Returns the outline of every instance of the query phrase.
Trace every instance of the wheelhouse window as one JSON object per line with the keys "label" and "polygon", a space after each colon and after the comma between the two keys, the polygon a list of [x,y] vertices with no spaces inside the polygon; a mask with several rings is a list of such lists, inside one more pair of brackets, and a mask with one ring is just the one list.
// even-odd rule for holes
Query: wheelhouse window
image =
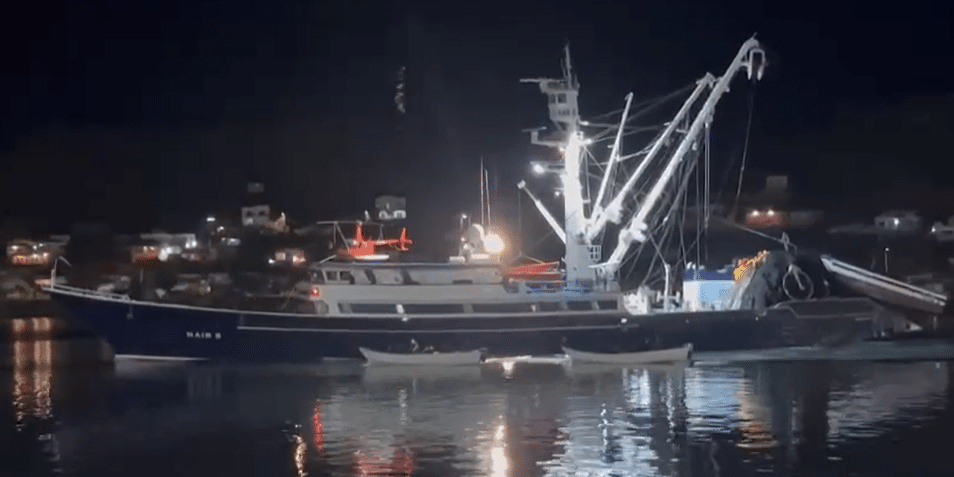
{"label": "wheelhouse window", "polygon": [[593,302],[587,301],[571,301],[567,303],[567,309],[574,311],[581,311],[590,310],[594,309]]}
{"label": "wheelhouse window", "polygon": [[329,270],[324,272],[324,275],[327,282],[332,283],[337,283],[344,282],[353,284],[355,282],[353,274],[349,271]]}
{"label": "wheelhouse window", "polygon": [[517,303],[513,304],[503,303],[485,303],[483,304],[473,304],[472,306],[474,313],[528,313],[533,311],[531,304],[525,303]]}
{"label": "wheelhouse window", "polygon": [[404,304],[405,313],[418,314],[455,314],[464,312],[463,305],[453,304]]}

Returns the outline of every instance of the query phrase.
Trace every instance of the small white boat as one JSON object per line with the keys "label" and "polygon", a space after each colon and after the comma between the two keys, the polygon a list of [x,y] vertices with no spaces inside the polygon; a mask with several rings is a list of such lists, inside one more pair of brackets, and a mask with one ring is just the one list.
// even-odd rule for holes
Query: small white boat
{"label": "small white boat", "polygon": [[480,363],[482,356],[482,351],[477,350],[462,352],[436,353],[391,353],[374,351],[360,346],[359,350],[366,359],[369,364],[423,365],[447,366],[475,365]]}
{"label": "small white boat", "polygon": [[692,344],[688,344],[681,347],[675,348],[627,353],[598,353],[586,352],[563,347],[564,352],[570,358],[571,362],[579,362],[613,364],[663,363],[686,361],[690,359],[692,348]]}

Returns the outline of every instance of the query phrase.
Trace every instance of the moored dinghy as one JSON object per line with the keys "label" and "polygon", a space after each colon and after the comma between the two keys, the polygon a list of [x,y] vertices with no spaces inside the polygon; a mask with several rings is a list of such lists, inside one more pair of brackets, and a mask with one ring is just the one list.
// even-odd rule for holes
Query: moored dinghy
{"label": "moored dinghy", "polygon": [[581,351],[563,347],[563,351],[569,357],[571,362],[578,362],[612,364],[664,363],[678,362],[690,360],[692,351],[692,344],[688,344],[681,347],[666,349],[635,352],[623,353],[597,353]]}
{"label": "moored dinghy", "polygon": [[479,350],[460,352],[452,352],[442,353],[438,352],[428,353],[392,353],[375,351],[360,346],[359,350],[369,364],[416,365],[449,366],[475,365],[481,362],[483,352]]}

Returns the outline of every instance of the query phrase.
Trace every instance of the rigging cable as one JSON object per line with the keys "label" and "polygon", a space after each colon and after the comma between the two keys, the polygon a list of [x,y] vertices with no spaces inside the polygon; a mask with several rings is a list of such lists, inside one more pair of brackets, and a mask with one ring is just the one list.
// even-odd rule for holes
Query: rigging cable
{"label": "rigging cable", "polygon": [[[698,174],[696,170],[698,165],[698,152],[695,152],[696,156],[689,161],[687,161],[685,176],[679,194],[683,194],[684,200],[684,215],[686,210],[688,207],[688,188],[689,182],[694,172],[698,182]],[[698,249],[700,241],[700,237],[698,233],[698,221],[699,217],[697,212],[696,216],[697,220],[697,233],[694,241],[687,247],[683,247],[682,256],[683,263],[687,262],[690,253],[693,249],[697,249],[697,261],[698,259]],[[674,202],[673,207],[676,206]]]}
{"label": "rigging cable", "polygon": [[[685,222],[685,207],[683,207],[683,215],[681,223],[668,223],[663,219],[656,228],[647,234],[647,239],[652,240],[656,253],[653,257],[648,270],[642,282],[641,286],[645,286],[651,277],[653,269],[658,259],[666,260],[660,248],[656,243],[661,243],[665,246],[669,242],[675,228],[680,226],[680,235],[682,231],[681,225]],[[687,204],[688,198],[687,191],[690,179],[696,163],[695,159],[682,164],[683,171],[679,175],[684,178],[680,181],[677,191],[672,196],[673,199],[666,214],[661,215],[664,217],[673,215],[677,210],[681,199],[684,204]],[[684,241],[680,239],[681,257],[677,264],[684,262],[689,250],[684,247]],[[661,235],[660,240],[656,241],[651,238],[657,235]],[[644,247],[640,246],[637,252],[637,259]],[[631,268],[635,268],[635,261]],[[690,250],[695,244],[689,247]]]}
{"label": "rigging cable", "polygon": [[[678,226],[679,234],[679,255],[684,262],[684,257],[688,257],[688,251],[686,247],[685,226],[687,220],[688,200],[688,194],[683,194],[681,198],[682,200],[681,214]],[[680,200],[677,196],[676,201]]]}
{"label": "rigging cable", "polygon": [[754,92],[749,94],[749,107],[745,138],[737,187],[737,191],[733,205],[732,212],[735,213],[737,209],[742,187],[742,182],[744,174],[749,143],[750,134],[754,107]]}
{"label": "rigging cable", "polygon": [[705,130],[705,143],[704,148],[705,157],[704,161],[705,175],[704,188],[705,186],[704,199],[704,224],[703,233],[706,237],[702,242],[703,250],[703,258],[708,261],[708,233],[710,214],[711,191],[710,190],[711,175],[710,160],[710,137],[711,125],[707,123]]}
{"label": "rigging cable", "polygon": [[767,239],[772,240],[784,245],[787,245],[796,251],[799,247],[790,241],[782,238],[772,236],[736,223],[734,221],[722,218],[718,218],[718,220],[728,225],[738,229]]}
{"label": "rigging cable", "polygon": [[[647,109],[651,109],[679,95],[690,92],[697,87],[697,83],[694,82],[684,87],[664,95],[647,99],[635,104],[631,105],[631,109],[638,110],[641,114],[645,111],[638,109],[644,107]],[[619,108],[619,109],[600,114],[596,116],[591,117],[590,120],[600,119],[605,118],[622,113],[624,108]]]}
{"label": "rigging cable", "polygon": [[695,195],[696,239],[696,244],[695,248],[696,258],[695,264],[696,268],[697,275],[701,260],[701,252],[700,248],[701,240],[701,235],[702,217],[700,213],[702,208],[701,188],[702,190],[700,172],[698,165],[698,157],[693,159],[696,163],[696,167],[694,173],[696,186]]}
{"label": "rigging cable", "polygon": [[[658,98],[647,100],[631,106],[631,112],[629,116],[623,124],[629,124],[636,119],[643,116],[657,108],[669,100],[673,98],[691,91],[697,87],[697,84],[693,83],[681,89]],[[593,136],[591,140],[596,142],[601,140],[615,131],[616,127],[611,127]],[[618,109],[595,117],[590,120],[609,116],[622,113],[623,109]],[[643,107],[643,109],[638,108]]]}

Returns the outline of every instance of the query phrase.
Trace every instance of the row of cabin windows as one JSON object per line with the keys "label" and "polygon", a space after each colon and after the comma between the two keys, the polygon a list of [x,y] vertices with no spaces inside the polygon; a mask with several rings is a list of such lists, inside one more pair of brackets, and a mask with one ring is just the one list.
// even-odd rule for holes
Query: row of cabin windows
{"label": "row of cabin windows", "polygon": [[[315,272],[311,274],[312,283],[318,284],[331,283],[346,283],[355,284],[355,278],[351,271],[326,271],[322,272]],[[369,269],[355,271],[363,274],[371,285],[377,284],[377,278],[373,272]],[[400,270],[401,284],[418,284],[408,274],[405,270]],[[472,284],[474,280],[465,279],[460,280],[454,280],[452,284]]]}
{"label": "row of cabin windows", "polygon": [[354,283],[354,275],[349,271],[326,271],[322,272],[318,272],[312,273],[311,278],[312,282],[318,284],[323,284],[327,282],[341,282]]}
{"label": "row of cabin windows", "polygon": [[[469,312],[463,304],[403,304],[403,313],[410,314],[456,314],[472,312],[477,313],[519,313],[573,311],[602,310],[618,310],[618,303],[614,300],[601,300],[595,301],[545,302],[535,304],[525,303],[490,303],[469,305]],[[339,308],[342,313],[353,313],[392,314],[399,312],[396,304],[339,303]]]}

